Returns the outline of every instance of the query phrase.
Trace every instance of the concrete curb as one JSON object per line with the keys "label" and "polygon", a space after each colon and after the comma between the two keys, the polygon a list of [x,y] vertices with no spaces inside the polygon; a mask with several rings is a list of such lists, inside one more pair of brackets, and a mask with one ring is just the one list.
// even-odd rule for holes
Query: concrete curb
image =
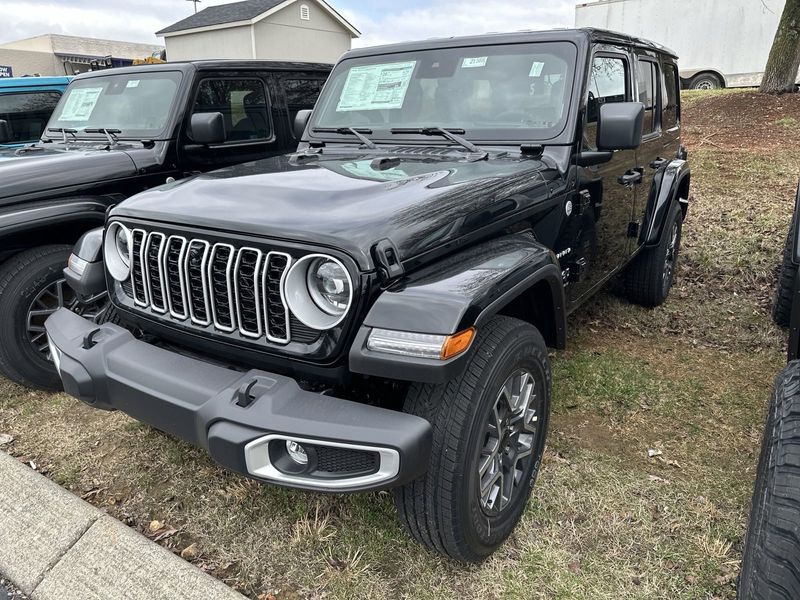
{"label": "concrete curb", "polygon": [[243,600],[242,595],[75,496],[5,453],[0,454],[0,571],[33,600],[106,600],[113,598],[160,600],[208,600]]}

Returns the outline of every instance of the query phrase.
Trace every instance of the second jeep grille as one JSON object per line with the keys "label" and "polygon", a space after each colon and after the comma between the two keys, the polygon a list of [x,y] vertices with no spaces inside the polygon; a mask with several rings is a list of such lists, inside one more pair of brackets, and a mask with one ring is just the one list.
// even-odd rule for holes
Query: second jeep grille
{"label": "second jeep grille", "polygon": [[289,254],[221,243],[213,244],[205,240],[134,229],[132,233],[133,251],[130,286],[126,288],[138,308],[150,310],[160,316],[200,327],[211,327],[222,333],[235,333],[252,340],[265,339],[271,343],[286,344],[291,341],[291,318],[281,293],[281,284],[293,260]]}

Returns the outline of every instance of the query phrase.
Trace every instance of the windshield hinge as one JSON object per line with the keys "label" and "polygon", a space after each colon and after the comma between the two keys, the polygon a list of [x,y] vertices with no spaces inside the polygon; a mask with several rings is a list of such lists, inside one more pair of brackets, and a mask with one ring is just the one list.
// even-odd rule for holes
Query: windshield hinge
{"label": "windshield hinge", "polygon": [[387,282],[402,276],[404,273],[404,268],[400,260],[398,251],[393,242],[389,239],[383,239],[376,244],[373,248],[373,257],[377,265],[380,278],[383,282]]}
{"label": "windshield hinge", "polygon": [[535,157],[537,158],[542,156],[544,151],[544,146],[540,145],[532,144],[522,144],[520,147],[520,151],[522,155],[527,156]]}

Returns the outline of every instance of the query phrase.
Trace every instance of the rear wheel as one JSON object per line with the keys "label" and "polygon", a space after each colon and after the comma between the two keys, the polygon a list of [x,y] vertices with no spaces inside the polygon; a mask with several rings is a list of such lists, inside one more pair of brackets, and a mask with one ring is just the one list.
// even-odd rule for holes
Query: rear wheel
{"label": "rear wheel", "polygon": [[765,428],[742,565],[738,597],[742,600],[793,600],[800,597],[800,541],[797,532],[800,527],[800,361],[795,361],[788,366],[776,381]]}
{"label": "rear wheel", "polygon": [[652,307],[661,305],[667,298],[673,284],[677,268],[681,242],[683,214],[679,202],[674,202],[669,211],[667,217],[659,244],[652,248],[644,248],[628,267],[624,275],[626,296],[633,302],[646,306]]}
{"label": "rear wheel", "polygon": [[523,513],[541,464],[548,424],[551,377],[545,344],[537,329],[523,322],[509,317],[497,317],[487,324],[475,343],[469,363],[462,377],[441,385],[417,384],[411,386],[405,404],[405,411],[429,419],[434,429],[433,446],[427,473],[421,478],[394,491],[395,504],[406,529],[419,543],[459,561],[478,562],[490,555],[510,535]]}
{"label": "rear wheel", "polygon": [[47,318],[60,308],[65,307],[90,319],[101,319],[108,307],[108,295],[104,293],[82,302],[65,281],[63,274],[72,246],[54,245],[27,250],[9,259],[0,270],[0,372],[11,380],[28,387],[50,390],[61,389],[60,379],[52,363],[44,325]]}

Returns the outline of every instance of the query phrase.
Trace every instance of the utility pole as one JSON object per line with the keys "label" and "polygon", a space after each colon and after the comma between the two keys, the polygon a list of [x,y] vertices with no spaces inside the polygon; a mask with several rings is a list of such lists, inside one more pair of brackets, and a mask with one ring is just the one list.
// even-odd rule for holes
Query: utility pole
{"label": "utility pole", "polygon": [[197,4],[201,2],[203,0],[187,0],[194,3],[194,9],[195,15],[197,12]]}

